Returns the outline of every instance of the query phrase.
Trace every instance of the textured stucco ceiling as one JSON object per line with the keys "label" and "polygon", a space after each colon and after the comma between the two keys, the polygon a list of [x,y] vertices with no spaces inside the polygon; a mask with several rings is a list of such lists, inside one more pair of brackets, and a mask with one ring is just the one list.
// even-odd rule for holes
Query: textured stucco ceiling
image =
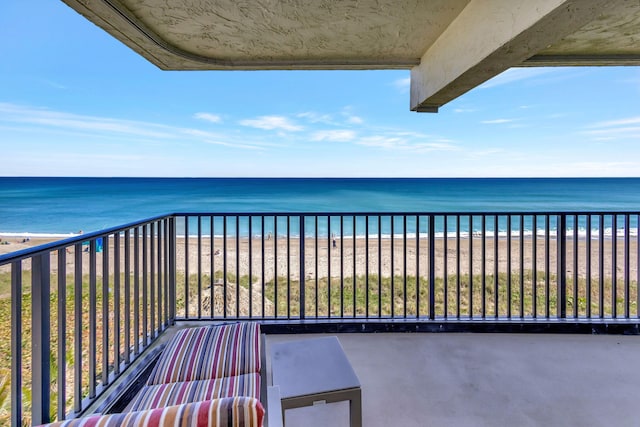
{"label": "textured stucco ceiling", "polygon": [[412,93],[411,108],[418,111],[437,111],[438,107],[510,67],[550,65],[640,65],[640,0],[291,0],[62,0],[70,6],[163,70],[348,69],[412,69]]}

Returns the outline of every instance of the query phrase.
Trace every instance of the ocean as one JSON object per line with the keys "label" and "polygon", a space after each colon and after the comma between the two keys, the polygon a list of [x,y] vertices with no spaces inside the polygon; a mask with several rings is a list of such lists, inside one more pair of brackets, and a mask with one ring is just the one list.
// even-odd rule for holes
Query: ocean
{"label": "ocean", "polygon": [[[640,211],[640,178],[599,178],[435,179],[352,179],[330,178],[324,179],[282,178],[53,178],[0,177],[0,236],[22,236],[67,237],[76,233],[94,231],[172,212],[257,213],[291,212],[320,213],[371,213],[492,212]],[[631,217],[632,233],[637,234],[637,216]],[[392,233],[388,225],[383,225],[382,234]],[[525,224],[525,232],[531,232],[531,220]],[[369,233],[378,233],[374,222]],[[415,229],[410,220],[407,230]],[[359,235],[363,227],[355,226]]]}

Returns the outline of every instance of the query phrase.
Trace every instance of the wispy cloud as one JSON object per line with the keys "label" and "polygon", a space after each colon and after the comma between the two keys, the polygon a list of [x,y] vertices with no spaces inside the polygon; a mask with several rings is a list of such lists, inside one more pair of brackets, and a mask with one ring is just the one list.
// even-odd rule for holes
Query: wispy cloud
{"label": "wispy cloud", "polygon": [[614,120],[599,122],[592,125],[591,127],[597,128],[604,127],[624,126],[629,125],[640,124],[640,116],[634,117]]}
{"label": "wispy cloud", "polygon": [[608,141],[620,139],[640,139],[640,116],[632,117],[606,121],[596,123],[587,127],[587,129],[581,133],[591,136],[595,141]]}
{"label": "wispy cloud", "polygon": [[214,123],[220,123],[222,122],[222,118],[220,115],[208,113],[200,112],[193,116],[197,119],[208,121]]}
{"label": "wispy cloud", "polygon": [[477,111],[477,110],[470,108],[456,108],[452,111],[455,113],[471,113]]}
{"label": "wispy cloud", "polygon": [[322,123],[329,124],[333,122],[333,117],[329,114],[323,114],[311,111],[307,111],[309,112],[304,112],[296,114],[296,117],[303,119],[311,123]]}
{"label": "wispy cloud", "polygon": [[485,120],[480,122],[483,124],[498,124],[511,123],[515,121],[515,119],[508,119],[500,118],[502,119]]}
{"label": "wispy cloud", "polygon": [[279,130],[295,132],[303,130],[304,128],[294,123],[286,117],[282,116],[261,116],[254,119],[247,119],[239,121],[239,125],[267,130]]}
{"label": "wispy cloud", "polygon": [[258,140],[252,142],[246,137],[239,138],[230,133],[215,133],[197,129],[169,125],[104,117],[90,116],[6,103],[0,103],[0,128],[9,128],[20,131],[56,133],[84,139],[109,138],[115,138],[119,141],[141,142],[178,141],[182,143],[198,143],[213,144],[242,149],[263,149],[271,145]]}
{"label": "wispy cloud", "polygon": [[348,142],[353,141],[356,137],[356,132],[349,130],[323,130],[312,133],[310,139],[313,141],[321,141],[344,142]]}
{"label": "wispy cloud", "polygon": [[113,133],[156,138],[170,138],[174,136],[169,127],[163,125],[145,122],[117,119],[76,114],[29,107],[6,103],[0,103],[1,121],[44,126],[69,130]]}
{"label": "wispy cloud", "polygon": [[410,87],[411,77],[408,77],[404,78],[398,79],[392,82],[392,85],[398,89],[401,93],[405,93],[409,91]]}
{"label": "wispy cloud", "polygon": [[417,152],[422,153],[438,151],[457,151],[461,148],[448,142],[440,141],[417,141],[411,140],[395,135],[389,135],[385,136],[379,135],[360,137],[355,143],[359,145],[383,149],[410,152]]}
{"label": "wispy cloud", "polygon": [[547,68],[511,68],[502,73],[479,86],[482,89],[486,89],[504,85],[520,81],[534,78],[551,72],[554,70]]}

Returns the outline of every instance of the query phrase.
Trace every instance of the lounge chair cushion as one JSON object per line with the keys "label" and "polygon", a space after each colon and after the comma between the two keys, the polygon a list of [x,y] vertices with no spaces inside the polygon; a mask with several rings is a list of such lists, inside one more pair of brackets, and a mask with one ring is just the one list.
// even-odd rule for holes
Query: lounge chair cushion
{"label": "lounge chair cushion", "polygon": [[241,396],[260,398],[260,374],[255,373],[217,379],[201,380],[144,386],[133,402],[130,410],[132,411],[176,405],[191,402],[215,399],[226,397]]}
{"label": "lounge chair cushion", "polygon": [[223,427],[261,427],[263,423],[264,409],[259,400],[249,397],[233,397],[190,403],[162,408],[115,414],[90,416],[49,424],[49,427],[153,427]]}
{"label": "lounge chair cushion", "polygon": [[220,378],[260,372],[260,325],[254,321],[234,324],[190,328],[179,331],[167,345],[163,351],[152,373],[147,381],[147,385]]}

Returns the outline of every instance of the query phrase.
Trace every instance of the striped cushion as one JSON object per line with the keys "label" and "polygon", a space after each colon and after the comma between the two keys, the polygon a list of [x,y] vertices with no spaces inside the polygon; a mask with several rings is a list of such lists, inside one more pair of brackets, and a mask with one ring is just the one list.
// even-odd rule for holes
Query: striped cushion
{"label": "striped cushion", "polygon": [[258,399],[248,397],[234,397],[197,402],[180,405],[141,411],[107,415],[96,415],[49,424],[49,427],[197,427],[213,427],[217,426],[232,427],[262,427],[264,415],[264,409]]}
{"label": "striped cushion", "polygon": [[182,382],[144,386],[135,399],[130,410],[134,411],[176,405],[184,403],[236,396],[243,396],[260,398],[260,374],[256,373],[217,379]]}
{"label": "striped cushion", "polygon": [[180,330],[165,348],[148,380],[147,385],[220,378],[245,374],[260,372],[260,327],[258,323],[251,322],[233,324],[192,328]]}

